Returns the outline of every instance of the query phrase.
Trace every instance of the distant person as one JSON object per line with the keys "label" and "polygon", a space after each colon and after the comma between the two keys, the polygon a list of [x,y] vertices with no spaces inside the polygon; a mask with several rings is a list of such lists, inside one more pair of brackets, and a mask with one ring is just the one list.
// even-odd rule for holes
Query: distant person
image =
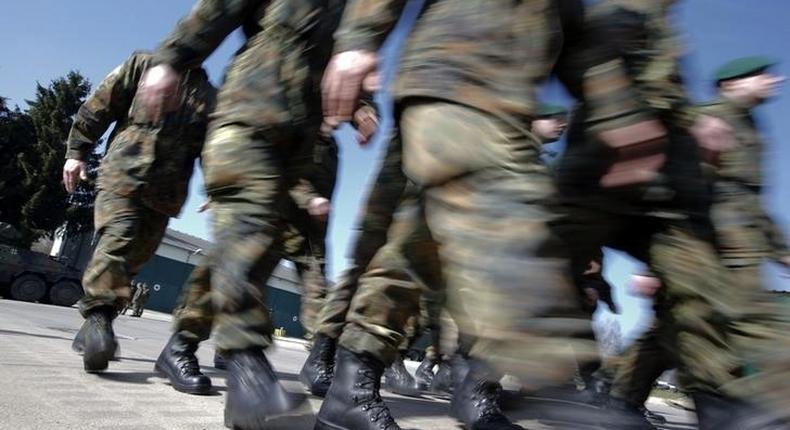
{"label": "distant person", "polygon": [[150,289],[144,282],[141,287],[138,288],[137,293],[133,302],[133,317],[141,317],[144,311],[145,306],[150,296]]}

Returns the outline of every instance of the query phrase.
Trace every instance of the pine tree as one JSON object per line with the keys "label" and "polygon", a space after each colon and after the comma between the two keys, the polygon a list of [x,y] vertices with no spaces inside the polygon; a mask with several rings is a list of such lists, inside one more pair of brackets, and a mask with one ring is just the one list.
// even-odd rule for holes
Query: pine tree
{"label": "pine tree", "polygon": [[[8,107],[5,98],[0,97],[0,151],[3,155],[0,159],[0,222],[6,223],[18,233],[19,227],[22,221],[22,214],[21,209],[29,197],[24,187],[25,177],[20,167],[20,161],[23,153],[29,149],[35,140],[35,133],[32,122],[29,116],[17,107],[13,110]],[[13,244],[24,246],[27,242],[22,235],[15,234]]]}
{"label": "pine tree", "polygon": [[35,100],[27,102],[30,106],[27,112],[34,130],[35,138],[18,159],[18,166],[23,176],[23,188],[28,197],[21,209],[20,229],[29,244],[44,236],[51,236],[71,217],[77,220],[77,225],[85,225],[86,205],[69,210],[69,199],[62,185],[62,169],[65,158],[65,143],[72,123],[72,119],[90,90],[90,83],[77,72],[72,71],[62,78],[56,79],[47,87],[37,84]]}

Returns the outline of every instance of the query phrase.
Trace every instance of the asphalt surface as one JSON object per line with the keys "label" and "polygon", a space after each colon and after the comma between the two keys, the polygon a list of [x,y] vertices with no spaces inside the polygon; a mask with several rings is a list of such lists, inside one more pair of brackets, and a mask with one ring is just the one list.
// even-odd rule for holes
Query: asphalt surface
{"label": "asphalt surface", "polygon": [[[95,376],[83,372],[81,357],[71,351],[70,344],[82,321],[76,309],[46,305],[0,300],[0,397],[0,429],[191,429],[221,429],[225,386],[225,372],[212,368],[213,345],[207,341],[198,352],[203,372],[212,378],[215,388],[213,395],[197,396],[178,393],[152,371],[154,362],[170,334],[170,315],[146,311],[142,318],[120,316],[113,325],[120,344],[120,361],[112,362],[107,372]],[[584,404],[553,399],[546,395],[519,400],[518,411],[508,413],[527,429],[552,429],[557,428],[600,429],[607,427],[594,424],[601,417],[597,410]],[[446,398],[431,396],[408,398],[390,394],[384,391],[383,395],[403,429],[453,430],[460,428],[455,420],[448,417],[448,402]],[[307,354],[303,343],[296,340],[279,339],[267,353],[287,389],[294,391],[303,390],[296,377]],[[693,417],[683,409],[672,407],[659,399],[651,399],[648,405],[653,411],[663,414],[669,420],[663,429],[694,429]],[[571,414],[586,424],[569,425],[563,422]],[[312,396],[310,401],[315,412],[319,411],[321,400]],[[413,372],[418,363],[408,362],[407,367]]]}

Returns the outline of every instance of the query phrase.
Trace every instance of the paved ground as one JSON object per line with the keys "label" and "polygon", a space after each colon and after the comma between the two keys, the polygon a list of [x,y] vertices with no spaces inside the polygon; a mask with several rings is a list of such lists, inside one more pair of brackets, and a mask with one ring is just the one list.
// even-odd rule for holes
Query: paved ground
{"label": "paved ground", "polygon": [[[70,350],[70,343],[81,322],[77,309],[0,300],[0,378],[3,388],[0,392],[0,429],[164,429],[222,429],[222,415],[225,387],[224,372],[203,365],[203,371],[212,378],[217,390],[212,396],[192,396],[176,392],[152,371],[155,359],[170,333],[169,316],[147,311],[142,318],[119,317],[114,327],[120,340],[121,362],[111,362],[109,371],[100,375],[88,375],[83,372],[81,358]],[[383,394],[404,429],[429,429],[433,430],[458,429],[456,422],[446,417],[447,400],[433,397],[408,398]],[[276,347],[271,349],[270,357],[291,391],[303,390],[295,378],[306,356],[303,344],[297,341],[278,340]],[[518,415],[519,423],[531,429],[550,429],[549,420],[561,403],[543,398],[526,400],[533,416]],[[650,403],[650,408],[668,417],[667,429],[693,429],[692,418],[683,410],[667,406],[663,401],[655,400]],[[201,362],[210,366],[214,347],[208,342],[198,353]],[[320,399],[311,399],[315,411],[320,408]],[[578,403],[574,408],[586,410],[584,405]],[[408,363],[410,370],[414,370],[416,363]]]}

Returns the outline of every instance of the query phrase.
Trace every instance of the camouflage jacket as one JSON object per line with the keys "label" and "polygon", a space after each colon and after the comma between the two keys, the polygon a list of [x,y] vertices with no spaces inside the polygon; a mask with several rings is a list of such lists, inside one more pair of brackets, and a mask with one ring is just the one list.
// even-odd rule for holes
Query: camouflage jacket
{"label": "camouflage jacket", "polygon": [[209,115],[215,103],[215,91],[202,68],[191,69],[186,73],[179,90],[182,99],[179,109],[169,114],[158,124],[144,123],[141,108],[134,102],[139,79],[152,63],[150,54],[137,52],[109,74],[79,109],[72,126],[67,143],[67,158],[84,160],[111,124],[116,124],[109,138],[106,154],[101,162],[97,188],[127,196],[139,196],[147,206],[170,216],[178,214],[186,198],[195,161],[200,155],[205,137]]}
{"label": "camouflage jacket", "polygon": [[628,73],[640,95],[654,112],[666,122],[677,127],[688,128],[695,119],[696,111],[684,88],[680,71],[680,61],[683,53],[681,44],[669,21],[669,9],[674,1],[662,0],[605,0],[590,10],[588,20],[591,26],[602,28],[601,33],[624,59]]}
{"label": "camouflage jacket", "polygon": [[211,127],[231,123],[242,123],[259,128],[291,133],[317,130],[321,120],[320,82],[333,46],[332,34],[338,23],[345,4],[345,0],[200,0],[192,11],[161,44],[156,53],[156,63],[165,63],[181,71],[201,64],[232,31],[242,28],[246,38],[244,45],[234,56],[218,95],[218,101]]}
{"label": "camouflage jacket", "polygon": [[[527,129],[537,109],[536,87],[551,74],[563,45],[563,29],[556,2],[547,0],[514,1],[510,0],[434,0],[427,1],[402,54],[394,95],[397,100],[409,97],[428,97],[467,105],[492,114],[522,129]],[[361,49],[375,51],[395,24],[407,0],[352,0],[348,5],[336,37],[336,52]],[[642,108],[628,85],[616,56],[599,49],[600,58],[587,57],[589,61],[570,71],[588,84],[581,88],[591,100],[599,100],[598,107],[608,107],[608,112],[617,112],[619,119],[635,114]],[[615,119],[608,114],[601,114],[602,121]]]}

